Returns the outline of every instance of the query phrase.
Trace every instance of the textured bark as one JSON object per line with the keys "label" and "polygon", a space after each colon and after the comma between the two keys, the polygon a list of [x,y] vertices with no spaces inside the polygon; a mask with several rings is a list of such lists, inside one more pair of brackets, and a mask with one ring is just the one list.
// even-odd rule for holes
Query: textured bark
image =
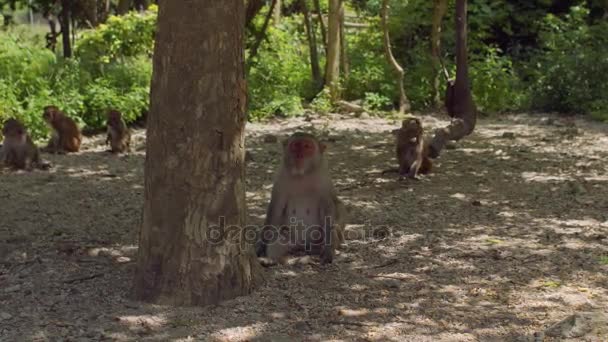
{"label": "textured bark", "polygon": [[325,76],[326,84],[329,88],[331,98],[334,103],[340,99],[340,47],[340,16],[342,4],[342,0],[329,0],[328,34],[327,53]]}
{"label": "textured bark", "polygon": [[448,141],[452,140],[457,141],[473,132],[476,124],[477,114],[476,108],[472,98],[471,90],[469,85],[467,53],[467,0],[456,0],[456,32],[457,36],[456,43],[456,76],[452,104],[452,109],[454,116],[451,123],[447,127],[437,130],[429,146],[429,155],[434,158],[438,157]]}
{"label": "textured bark", "polygon": [[70,37],[70,32],[71,12],[72,4],[71,0],[61,0],[60,25],[63,47],[63,54],[64,58],[72,58],[72,46]]}
{"label": "textured bark", "polygon": [[389,63],[394,70],[397,77],[397,81],[399,90],[399,112],[402,114],[410,110],[410,105],[405,92],[404,83],[404,78],[405,74],[403,69],[396,60],[392,52],[388,23],[388,12],[389,8],[388,4],[389,0],[383,0],[381,10],[381,23],[383,31],[383,38],[385,55]]}
{"label": "textured bark", "polygon": [[323,79],[321,73],[318,54],[317,45],[317,40],[314,26],[311,20],[310,13],[307,5],[306,0],[300,0],[302,3],[302,8],[304,16],[304,20],[309,48],[310,58],[311,71],[314,84],[315,94],[319,92],[323,87]]}
{"label": "textured bark", "polygon": [[441,42],[442,22],[447,10],[447,0],[433,0],[433,12],[431,36],[431,56],[434,70],[432,96],[433,105],[437,107],[441,106],[441,95],[440,91],[441,85],[441,73],[443,73],[441,59]]}
{"label": "textured bark", "polygon": [[[244,137],[246,93],[243,44],[244,12],[242,0],[201,0],[197,1],[173,0],[161,0],[153,65],[153,78],[151,90],[151,108],[147,124],[147,144],[145,168],[145,199],[136,272],[134,282],[134,294],[137,299],[160,304],[177,305],[207,305],[250,293],[262,279],[261,267],[255,257],[252,244],[243,240],[246,213],[244,167]],[[209,232],[226,231],[234,233],[216,242],[209,241]]]}

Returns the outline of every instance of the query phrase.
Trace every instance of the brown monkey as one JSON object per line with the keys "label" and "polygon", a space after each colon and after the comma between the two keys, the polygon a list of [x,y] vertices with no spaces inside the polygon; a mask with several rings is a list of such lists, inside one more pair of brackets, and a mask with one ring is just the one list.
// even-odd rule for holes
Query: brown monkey
{"label": "brown monkey", "polygon": [[423,130],[421,122],[418,118],[408,118],[403,120],[401,128],[396,131],[396,154],[399,165],[398,171],[400,175],[406,175],[410,178],[415,178],[419,174],[426,174],[430,172],[432,167],[432,163],[428,156],[428,147],[423,138]]}
{"label": "brown monkey", "polygon": [[48,169],[51,164],[43,162],[40,158],[38,147],[32,141],[23,124],[15,119],[8,119],[4,124],[2,131],[4,137],[4,141],[1,153],[1,161],[4,166],[10,167],[16,169],[24,169],[30,171],[35,167],[41,169]]}
{"label": "brown monkey", "polygon": [[310,254],[320,255],[321,263],[332,263],[336,248],[344,241],[344,226],[345,208],[338,198],[331,181],[324,153],[326,147],[314,135],[298,132],[289,137],[284,143],[283,159],[276,176],[266,216],[265,225],[261,232],[261,236],[256,243],[257,256],[265,256],[275,261],[281,261],[289,253],[303,250]]}
{"label": "brown monkey", "polygon": [[49,127],[53,129],[53,134],[49,142],[47,147],[43,149],[46,152],[55,153],[78,152],[81,144],[82,138],[81,133],[75,121],[67,116],[55,106],[45,106],[43,114],[43,118]]}
{"label": "brown monkey", "polygon": [[130,131],[126,124],[122,118],[122,114],[118,111],[114,110],[110,110],[107,114],[107,135],[106,144],[110,144],[111,149],[109,150],[113,153],[121,153],[130,151],[130,142],[131,136]]}

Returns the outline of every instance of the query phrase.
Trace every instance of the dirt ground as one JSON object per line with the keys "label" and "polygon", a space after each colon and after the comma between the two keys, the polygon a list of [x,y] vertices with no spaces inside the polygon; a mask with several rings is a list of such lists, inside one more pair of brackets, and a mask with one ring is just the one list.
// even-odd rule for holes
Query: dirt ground
{"label": "dirt ground", "polygon": [[[268,281],[251,295],[206,308],[174,308],[134,302],[129,297],[143,197],[144,130],[135,132],[136,152],[119,158],[104,152],[102,136],[87,138],[83,152],[71,156],[44,156],[54,164],[52,171],[0,172],[0,341],[348,341],[536,341],[560,339],[546,332],[549,327],[576,313],[607,314],[608,300],[608,125],[547,115],[518,115],[481,120],[474,135],[446,149],[435,164],[435,172],[419,181],[399,180],[395,174],[381,175],[379,171],[395,165],[390,131],[399,126],[398,122],[372,118],[318,117],[278,120],[263,124],[248,124],[247,147],[253,158],[247,165],[249,223],[262,223],[281,143],[264,141],[267,134],[282,138],[297,129],[312,129],[327,141],[329,162],[336,187],[348,210],[348,240],[332,265],[322,266],[315,260],[264,269]],[[563,333],[573,341],[608,341],[608,321],[600,321],[593,329],[577,335],[575,330]],[[422,116],[427,127],[445,126],[444,117]]]}

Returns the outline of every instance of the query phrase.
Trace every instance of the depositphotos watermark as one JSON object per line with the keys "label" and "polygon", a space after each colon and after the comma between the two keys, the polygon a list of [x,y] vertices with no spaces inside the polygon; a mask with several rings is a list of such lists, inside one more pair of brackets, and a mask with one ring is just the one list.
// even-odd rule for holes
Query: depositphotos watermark
{"label": "depositphotos watermark", "polygon": [[[216,225],[212,225],[207,229],[205,234],[207,241],[213,244],[220,244],[227,240],[242,242],[253,244],[261,239],[268,244],[293,244],[302,243],[305,241],[315,241],[319,243],[322,241],[329,245],[333,237],[331,233],[327,239],[323,239],[326,233],[324,227],[331,227],[332,219],[329,215],[325,219],[325,226],[305,224],[303,220],[294,218],[290,218],[290,224],[282,226],[266,225],[261,226],[257,225],[248,225],[244,227],[237,225],[227,225],[225,216],[220,216]],[[362,229],[344,230],[342,233],[344,240],[376,240],[385,238],[391,236],[392,232],[390,228],[386,226],[375,226],[370,229]],[[331,228],[335,230],[335,226]]]}

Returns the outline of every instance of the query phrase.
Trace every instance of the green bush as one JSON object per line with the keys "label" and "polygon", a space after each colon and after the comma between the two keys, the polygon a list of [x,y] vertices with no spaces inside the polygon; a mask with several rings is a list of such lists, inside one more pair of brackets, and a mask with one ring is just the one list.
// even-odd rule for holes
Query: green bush
{"label": "green bush", "polygon": [[549,14],[545,19],[541,36],[542,50],[534,57],[530,78],[533,82],[534,100],[533,104],[536,108],[544,110],[554,110],[564,112],[572,112],[593,113],[594,117],[605,119],[608,106],[608,23],[603,22],[593,25],[587,25],[586,20],[589,13],[585,7],[573,7],[569,15],[561,18]]}
{"label": "green bush", "polygon": [[247,62],[251,64],[248,75],[249,102],[250,118],[259,119],[274,115],[295,115],[303,113],[302,99],[311,96],[312,88],[311,74],[309,64],[309,57],[304,35],[299,30],[302,19],[299,15],[291,18],[284,18],[280,27],[268,27],[268,40],[262,43],[257,56]]}

